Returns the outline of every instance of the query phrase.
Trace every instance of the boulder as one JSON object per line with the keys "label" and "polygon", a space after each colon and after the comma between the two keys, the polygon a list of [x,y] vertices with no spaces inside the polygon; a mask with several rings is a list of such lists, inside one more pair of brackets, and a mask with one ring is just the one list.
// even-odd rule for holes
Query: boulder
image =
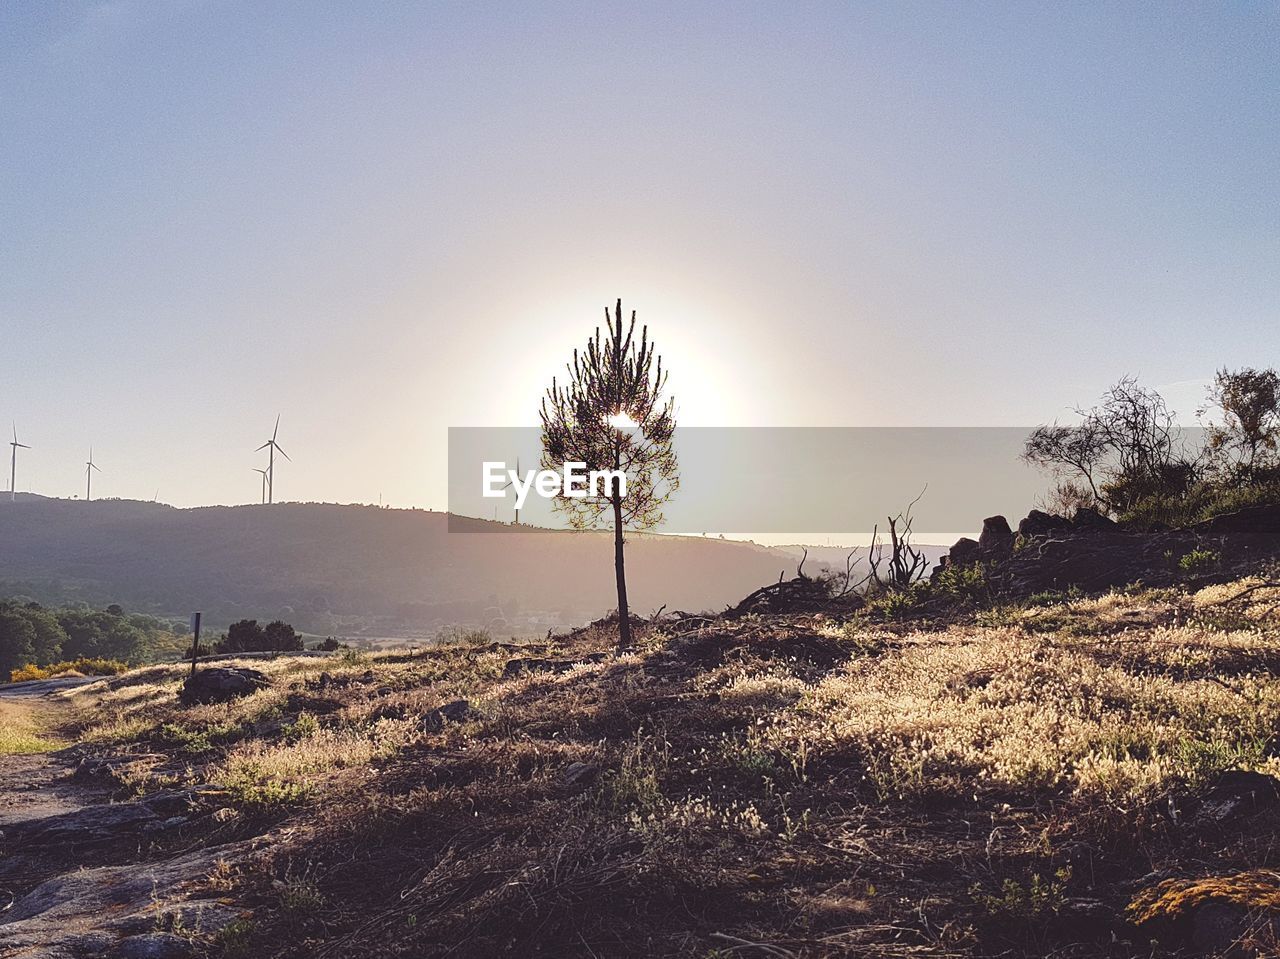
{"label": "boulder", "polygon": [[1053,515],[1034,508],[1018,525],[1018,534],[1028,540],[1034,538],[1069,532],[1072,528],[1071,521],[1064,517]]}
{"label": "boulder", "polygon": [[1187,879],[1169,879],[1139,893],[1128,907],[1129,917],[1139,928],[1157,933],[1172,946],[1197,954],[1217,956],[1250,956],[1273,953],[1263,950],[1266,944],[1273,943],[1280,925],[1280,892],[1275,873],[1268,870],[1256,870],[1236,874]]}
{"label": "boulder", "polygon": [[1085,537],[1076,535],[1059,539],[1039,540],[1013,555],[1005,569],[1010,592],[1015,595],[1027,595],[1043,591],[1064,590],[1074,587],[1090,592],[1121,586],[1145,578],[1144,574],[1156,564],[1167,566],[1158,540],[1145,541],[1139,537],[1097,535]]}
{"label": "boulder", "polygon": [[950,549],[947,556],[947,565],[967,565],[977,560],[980,547],[979,542],[967,537],[961,537]]}
{"label": "boulder", "polygon": [[187,679],[179,694],[180,701],[186,705],[227,702],[251,694],[270,685],[268,677],[260,671],[243,667],[206,667],[199,670]]}
{"label": "boulder", "polygon": [[206,803],[200,789],[163,790],[133,801],[85,807],[68,812],[14,823],[6,827],[6,839],[23,849],[55,847],[90,846],[132,838],[142,834],[175,828],[189,821],[190,815],[200,810]]}
{"label": "boulder", "polygon": [[562,785],[572,788],[581,788],[591,785],[600,776],[600,767],[594,763],[572,762],[564,771],[561,776]]}
{"label": "boulder", "polygon": [[128,802],[110,805],[92,806],[52,816],[24,821],[7,827],[5,839],[26,850],[37,848],[96,845],[138,835],[147,826],[161,821],[162,816],[142,802]]}
{"label": "boulder", "polygon": [[1280,505],[1261,505],[1217,516],[1191,527],[1198,532],[1214,535],[1231,533],[1273,535],[1280,535]]}
{"label": "boulder", "polygon": [[1014,535],[1006,518],[1000,515],[985,518],[978,543],[979,551],[987,558],[1002,558],[1012,554],[1014,542]]}
{"label": "boulder", "polygon": [[168,860],[76,869],[43,882],[19,897],[0,917],[0,955],[29,957],[114,956],[125,948],[124,956],[176,956],[190,953],[148,951],[179,945],[165,939],[132,943],[129,939],[163,936],[158,926],[171,923],[173,928],[198,929],[202,935],[212,935],[243,915],[242,910],[217,900],[196,898],[204,880],[219,861],[240,862],[250,853],[249,842],[198,849]]}
{"label": "boulder", "polygon": [[1205,797],[1198,813],[1200,819],[1220,824],[1257,812],[1274,809],[1280,802],[1280,779],[1255,771],[1233,770],[1223,774]]}
{"label": "boulder", "polygon": [[1073,529],[1079,531],[1112,531],[1118,528],[1117,523],[1094,508],[1090,507],[1082,507],[1077,509],[1071,521]]}

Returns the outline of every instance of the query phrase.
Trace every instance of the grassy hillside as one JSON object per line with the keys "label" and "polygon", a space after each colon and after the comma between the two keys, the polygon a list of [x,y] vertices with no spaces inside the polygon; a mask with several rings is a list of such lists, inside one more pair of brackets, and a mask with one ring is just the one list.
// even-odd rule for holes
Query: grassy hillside
{"label": "grassy hillside", "polygon": [[[1277,867],[1280,754],[1280,636],[1272,624],[1280,590],[1244,581],[1197,590],[1138,590],[993,607],[951,622],[892,627],[856,615],[842,623],[821,615],[769,616],[650,628],[634,653],[611,655],[612,633],[591,629],[548,647],[448,649],[419,654],[253,662],[270,674],[271,687],[229,704],[183,707],[174,699],[182,671],[156,666],[63,694],[61,734],[80,741],[90,771],[120,799],[186,790],[186,811],[163,829],[86,849],[75,865],[175,861],[200,849],[198,875],[154,887],[153,923],[219,956],[1160,956],[1268,940],[1280,903]],[[62,867],[18,855],[0,873],[19,898]],[[46,935],[36,916],[7,926],[26,936]]]}

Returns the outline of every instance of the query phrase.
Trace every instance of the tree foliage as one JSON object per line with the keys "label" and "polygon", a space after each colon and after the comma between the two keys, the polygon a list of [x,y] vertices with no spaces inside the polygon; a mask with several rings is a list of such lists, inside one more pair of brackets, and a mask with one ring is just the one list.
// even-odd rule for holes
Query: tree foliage
{"label": "tree foliage", "polygon": [[1208,392],[1208,406],[1201,414],[1216,411],[1218,415],[1207,427],[1207,450],[1210,466],[1220,477],[1248,482],[1277,466],[1277,452],[1280,447],[1280,377],[1274,369],[1243,368],[1234,372],[1223,368],[1217,372]]}
{"label": "tree foliage", "polygon": [[232,624],[225,635],[215,646],[218,653],[261,652],[282,652],[303,650],[302,638],[291,625],[280,620],[273,621],[262,627],[256,620],[246,619]]}
{"label": "tree foliage", "polygon": [[1176,419],[1159,393],[1141,386],[1134,377],[1125,377],[1108,390],[1096,407],[1074,410],[1081,422],[1073,425],[1051,424],[1036,428],[1025,443],[1023,459],[1056,472],[1075,495],[1084,486],[1096,504],[1111,512],[1124,512],[1146,497],[1186,491],[1197,475],[1195,460],[1186,458]]}
{"label": "tree foliage", "polygon": [[583,352],[575,350],[566,383],[554,378],[541,404],[543,468],[561,470],[565,463],[584,463],[587,471],[617,471],[626,476],[626,496],[616,484],[602,489],[599,496],[572,497],[563,490],[554,503],[576,529],[612,525],[615,535],[615,561],[621,646],[630,644],[629,612],[626,595],[623,537],[624,529],[648,529],[663,521],[662,507],[678,487],[677,459],[674,449],[674,400],[664,396],[667,375],[644,326],[635,338],[636,316],[633,310],[629,324],[624,324],[620,298],[612,315],[605,309],[606,333],[598,327]]}
{"label": "tree foliage", "polygon": [[167,624],[153,617],[140,614],[128,614],[116,604],[103,611],[74,606],[50,611],[36,602],[0,601],[0,676],[26,665],[44,666],[64,660],[107,659],[133,663],[165,657],[178,651],[184,643]]}

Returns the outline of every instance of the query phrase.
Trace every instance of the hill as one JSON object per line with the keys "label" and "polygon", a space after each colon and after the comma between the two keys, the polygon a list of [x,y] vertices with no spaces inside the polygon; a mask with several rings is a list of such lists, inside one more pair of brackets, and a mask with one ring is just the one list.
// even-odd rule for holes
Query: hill
{"label": "hill", "polygon": [[[116,500],[85,502],[29,497],[0,504],[0,596],[28,596],[48,605],[82,600],[97,607],[116,602],[131,610],[182,617],[199,608],[215,628],[243,617],[283,618],[312,633],[381,636],[426,635],[446,624],[467,623],[504,631],[541,634],[551,625],[580,625],[614,606],[612,544],[608,534],[531,530],[477,520],[456,521],[453,533],[444,512],[319,504],[286,504],[180,509],[156,503]],[[796,567],[793,554],[730,540],[645,535],[630,537],[627,556],[631,608],[643,615],[659,607],[695,610],[720,608]]]}

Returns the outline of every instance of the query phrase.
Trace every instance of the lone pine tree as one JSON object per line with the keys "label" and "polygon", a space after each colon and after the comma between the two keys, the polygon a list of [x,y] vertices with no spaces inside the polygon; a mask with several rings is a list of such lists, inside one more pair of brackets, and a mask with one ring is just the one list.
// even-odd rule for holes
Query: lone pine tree
{"label": "lone pine tree", "polygon": [[563,490],[553,503],[576,529],[613,526],[620,648],[627,648],[632,642],[625,572],[624,529],[649,529],[662,521],[662,506],[678,488],[677,459],[673,449],[674,399],[663,396],[667,375],[643,326],[638,342],[634,336],[636,321],[634,310],[625,328],[620,298],[612,316],[605,307],[606,334],[597,327],[584,352],[575,349],[567,383],[554,379],[541,404],[543,468],[559,469],[568,462],[583,463],[587,470],[618,471],[625,477],[625,495],[620,483],[611,483],[597,496],[568,496]]}

